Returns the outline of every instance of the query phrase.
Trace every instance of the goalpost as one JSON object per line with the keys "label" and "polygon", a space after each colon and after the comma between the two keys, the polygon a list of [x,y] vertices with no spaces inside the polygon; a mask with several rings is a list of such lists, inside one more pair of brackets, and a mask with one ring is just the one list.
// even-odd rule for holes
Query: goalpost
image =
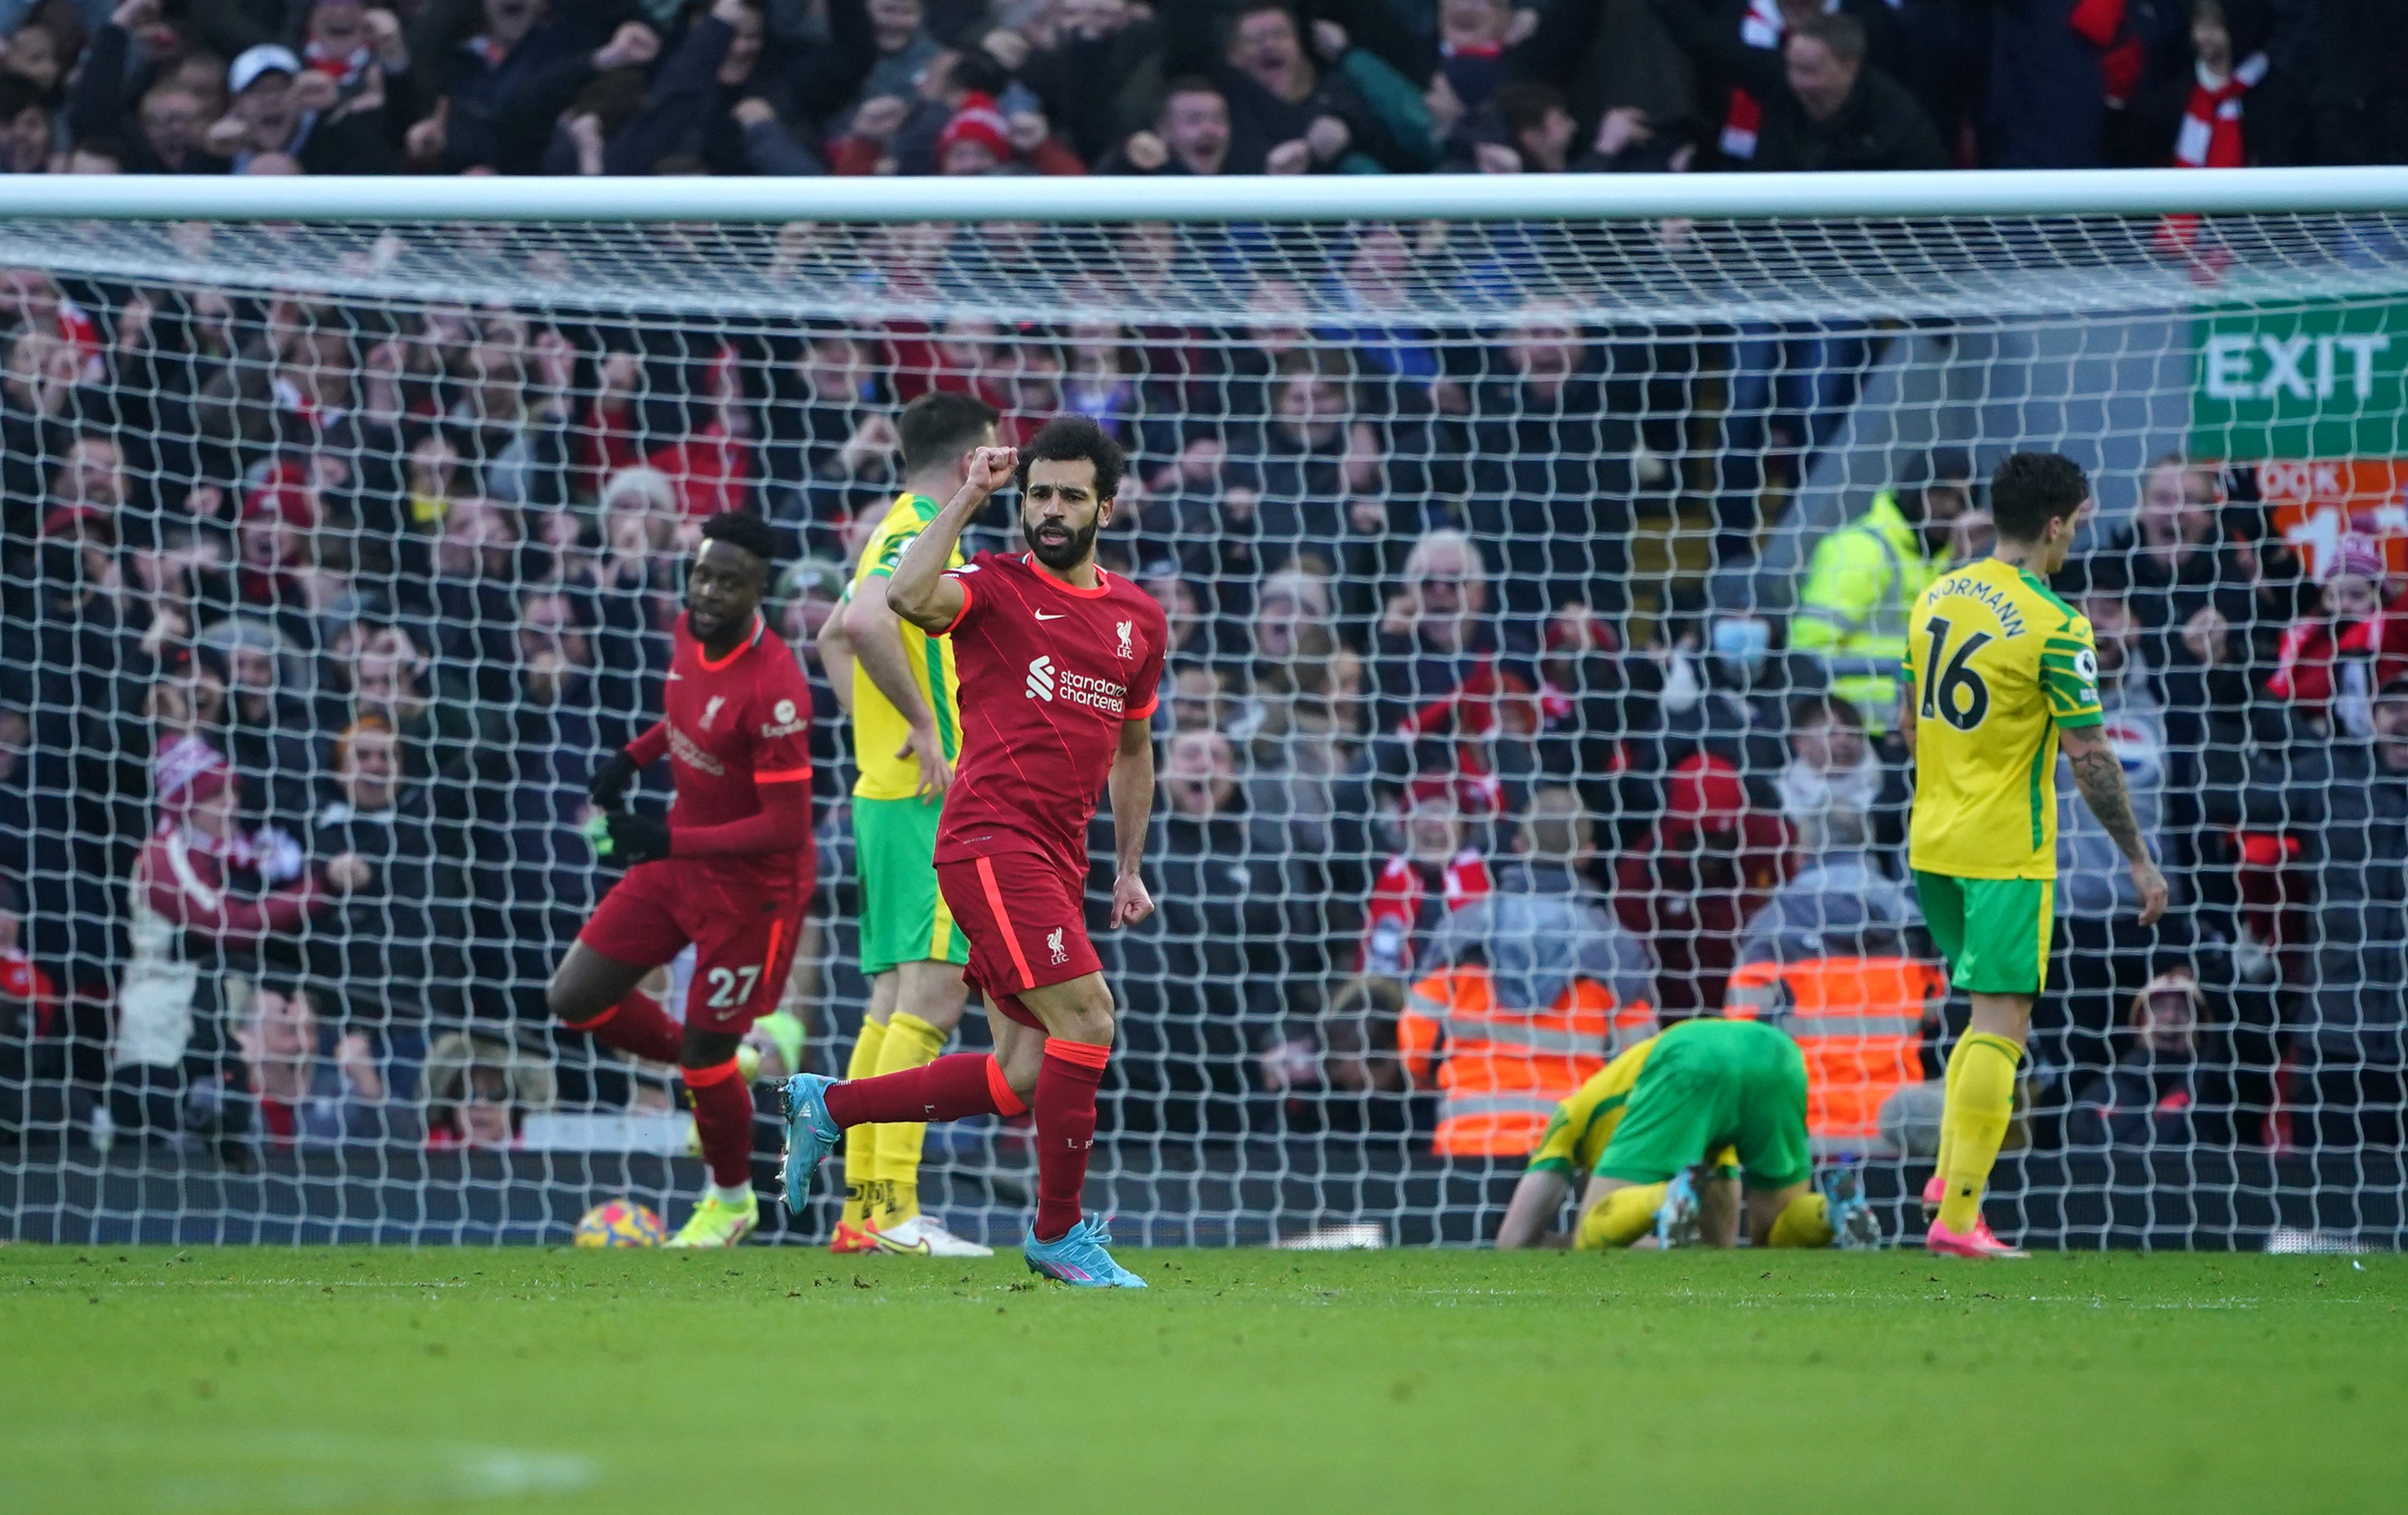
{"label": "goalpost", "polygon": [[[1901,885],[1904,768],[1884,701],[1902,607],[1879,587],[1984,544],[1946,503],[2015,449],[2062,450],[2092,471],[2100,512],[2064,592],[2098,624],[2114,743],[2177,899],[2165,931],[2137,931],[2117,862],[2063,781],[2057,952],[1991,1216],[2041,1246],[2398,1246],[2408,904],[2408,170],[1155,180],[11,180],[0,229],[0,1237],[112,1240],[561,1240],[586,1205],[624,1193],[661,1205],[695,1187],[673,1082],[552,1025],[542,982],[608,879],[580,834],[586,772],[657,709],[679,562],[701,515],[760,509],[789,542],[777,624],[802,653],[849,581],[857,519],[894,495],[893,412],[932,387],[982,394],[1013,439],[1073,407],[1105,421],[1134,458],[1104,559],[1162,598],[1179,641],[1162,700],[1154,923],[1099,942],[1125,1018],[1091,1191],[1128,1242],[1376,1246],[1486,1240],[1546,1104],[1659,1011],[1772,1017],[1808,1048],[1817,1153],[1858,1169],[1893,1237],[1918,1234],[1942,1050],[1962,1027]],[[841,720],[822,693],[819,900],[768,1058],[837,1072],[862,1010]],[[1032,1178],[1025,1130],[933,1128],[924,1190],[959,1231],[1012,1236]],[[1564,887],[1563,862],[1594,884],[1577,932],[1484,930],[1504,901]]]}

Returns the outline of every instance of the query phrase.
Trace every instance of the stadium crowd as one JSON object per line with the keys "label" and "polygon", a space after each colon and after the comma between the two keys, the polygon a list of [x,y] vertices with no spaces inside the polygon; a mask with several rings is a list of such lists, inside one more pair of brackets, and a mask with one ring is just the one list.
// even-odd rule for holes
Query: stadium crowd
{"label": "stadium crowd", "polygon": [[[1698,490],[1700,457],[1809,453],[1854,380],[1787,397],[1772,379],[1849,373],[1864,359],[1750,357],[1785,338],[1739,331],[1633,343],[1532,297],[1493,330],[1426,332],[1383,313],[1413,234],[1374,225],[1330,245],[1321,284],[1261,281],[1244,326],[650,320],[0,270],[0,1125],[214,1135],[222,1148],[377,1139],[506,1147],[538,1110],[658,1102],[663,1083],[552,1029],[540,986],[610,877],[585,835],[587,776],[657,711],[682,560],[710,514],[755,510],[783,535],[778,627],[806,657],[898,474],[894,412],[930,388],[978,394],[1014,440],[1065,409],[1103,421],[1136,459],[1102,561],[1157,597],[1176,640],[1161,712],[1154,924],[1102,942],[1129,1014],[1112,1118],[1125,1128],[1230,1135],[1349,1126],[1410,1131],[1455,1157],[1526,1153],[1557,1088],[1506,1045],[1595,1048],[1656,1019],[1731,1011],[1830,1024],[1862,1107],[1817,1106],[1817,1135],[1918,1149],[1914,1104],[1949,1026],[1901,868],[1907,765],[1894,719],[1904,608],[1934,572],[1985,546],[1979,470],[1947,448],[1911,461],[1816,551],[1789,617],[1713,611],[1692,584],[1634,604],[1632,542]],[[2345,90],[2399,61],[2397,17],[2378,5],[1646,5],[1190,6],[861,3],[554,7],[535,2],[1,4],[0,144],[18,169],[286,172],[1246,172],[2168,162],[2186,151],[2186,85],[2225,47],[2246,139],[2212,100],[2200,163],[2356,161],[2408,155],[2393,96]],[[2111,734],[2179,903],[2159,928],[2134,929],[2124,866],[2060,780],[2065,916],[2023,1140],[2039,1145],[2398,1147],[2408,968],[2408,624],[2383,542],[2355,534],[2309,559],[2275,528],[2248,472],[2167,456],[2057,587],[2093,621]],[[843,729],[814,665],[824,906],[791,991],[799,1021],[766,1037],[780,1066],[824,1054],[852,1012]],[[1178,234],[1136,229],[1113,277],[1192,254]]]}
{"label": "stadium crowd", "polygon": [[518,0],[7,0],[0,4],[0,167],[11,172],[662,174],[1249,174],[1904,168],[2344,164],[2407,161],[2408,22],[2386,0],[600,0],[577,6]]}

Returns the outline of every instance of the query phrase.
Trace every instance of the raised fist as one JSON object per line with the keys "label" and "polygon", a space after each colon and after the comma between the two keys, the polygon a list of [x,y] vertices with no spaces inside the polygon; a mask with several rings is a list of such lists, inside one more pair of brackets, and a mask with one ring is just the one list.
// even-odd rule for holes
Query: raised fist
{"label": "raised fist", "polygon": [[867,101],[855,111],[851,125],[851,135],[868,142],[882,144],[890,139],[904,124],[910,113],[910,104],[900,96],[882,95]]}
{"label": "raised fist", "polygon": [[1147,173],[1160,170],[1168,162],[1168,150],[1162,138],[1152,131],[1139,131],[1131,135],[1124,144],[1123,154],[1132,166]]}
{"label": "raised fist", "polygon": [[296,108],[306,112],[322,112],[333,107],[339,97],[339,86],[332,77],[314,69],[305,69],[294,80],[292,86],[292,99]]}
{"label": "raised fist", "polygon": [[368,863],[357,853],[347,851],[329,860],[324,869],[325,881],[334,888],[347,893],[365,887],[371,881],[372,871]]}
{"label": "raised fist", "polygon": [[609,42],[596,51],[592,60],[597,72],[608,72],[620,67],[647,65],[657,57],[661,49],[661,38],[652,28],[639,22],[631,21],[622,24],[613,35]]}
{"label": "raised fist", "polygon": [[404,150],[407,160],[413,165],[430,165],[440,159],[448,148],[448,126],[449,96],[439,98],[433,113],[411,125],[404,136]]}
{"label": "raised fist", "polygon": [[1313,119],[1308,127],[1304,140],[1317,161],[1329,162],[1343,154],[1352,144],[1351,131],[1343,121],[1335,116],[1324,115]]}
{"label": "raised fist", "polygon": [[408,55],[400,22],[391,10],[376,7],[366,11],[364,17],[371,46],[378,59],[390,70],[408,66]]}
{"label": "raised fist", "polygon": [[981,447],[971,454],[966,488],[976,490],[981,496],[990,495],[1011,481],[1018,464],[1017,449],[1009,447]]}

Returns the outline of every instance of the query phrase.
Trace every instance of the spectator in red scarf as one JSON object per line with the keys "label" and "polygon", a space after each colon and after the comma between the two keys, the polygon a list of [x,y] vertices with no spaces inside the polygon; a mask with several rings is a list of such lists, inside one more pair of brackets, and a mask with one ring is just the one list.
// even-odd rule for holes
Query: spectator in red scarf
{"label": "spectator in red scarf", "polygon": [[1666,1019],[1719,1012],[1742,929],[1793,871],[1789,826],[1777,814],[1755,807],[1735,768],[1722,758],[1699,752],[1678,763],[1667,782],[1665,811],[1649,835],[1616,868],[1616,909],[1624,927],[1653,945],[1658,964],[1656,1004]]}
{"label": "spectator in red scarf", "polygon": [[1489,893],[1493,886],[1488,867],[1478,850],[1466,844],[1466,830],[1458,797],[1449,786],[1432,783],[1422,786],[1403,818],[1404,849],[1387,859],[1378,874],[1368,904],[1358,968],[1363,973],[1403,978],[1412,972],[1418,949],[1442,916]]}
{"label": "spectator in red scarf", "polygon": [[1719,94],[1726,98],[1715,143],[1727,166],[1755,166],[1765,130],[1767,111],[1784,108],[1788,93],[1772,77],[1792,31],[1822,17],[1843,13],[1858,24],[1863,45],[1857,64],[1869,63],[1879,76],[1895,75],[1902,62],[1896,23],[1883,0],[1721,0],[1711,22],[1697,15],[1694,4],[1658,7],[1674,36],[1701,62],[1722,89],[1706,91],[1710,102]]}
{"label": "spectator in red scarf", "polygon": [[2344,537],[2330,559],[2317,613],[2296,624],[2286,634],[2278,653],[2278,667],[2267,685],[2268,693],[2289,703],[2323,733],[2364,740],[2371,730],[2370,706],[2372,694],[2408,671],[2408,613],[2393,588],[2382,544],[2371,538],[2354,533]]}
{"label": "spectator in red scarf", "polygon": [[112,1046],[112,1104],[122,1126],[175,1129],[182,1123],[182,1091],[189,1073],[216,1089],[227,1073],[222,1038],[213,1031],[223,1007],[219,974],[230,965],[255,971],[265,956],[342,894],[369,881],[369,867],[354,854],[341,854],[325,862],[322,882],[307,872],[265,891],[253,887],[262,876],[254,848],[238,822],[232,774],[222,756],[194,735],[165,742],[151,767],[160,821],[135,863],[130,957],[118,976]]}
{"label": "spectator in red scarf", "polygon": [[368,870],[356,854],[341,853],[325,863],[323,885],[307,873],[259,895],[234,888],[239,875],[254,873],[257,859],[252,841],[239,829],[233,772],[223,757],[196,738],[187,737],[162,752],[152,765],[160,821],[137,861],[137,939],[148,925],[165,925],[212,946],[256,949],[269,937],[295,931],[307,917],[332,905],[334,897],[367,882]]}
{"label": "spectator in red scarf", "polygon": [[1769,7],[1761,0],[1751,6],[1736,36],[1717,29],[1677,0],[1653,0],[1654,14],[1699,64],[1733,80],[1731,113],[1718,139],[1727,165],[1766,171],[1942,169],[1951,165],[1936,128],[1909,93],[1880,64],[1872,37],[1888,29],[1880,5],[1867,5],[1865,17],[1838,3],[1818,15],[1813,4]]}
{"label": "spectator in red scarf", "polygon": [[2306,107],[2294,81],[2284,75],[2270,46],[2274,24],[2268,0],[2190,0],[2187,50],[2178,55],[2180,65],[2138,83],[2125,110],[2111,110],[2104,134],[2110,162],[2123,166],[2201,168],[2283,165],[2303,161]]}
{"label": "spectator in red scarf", "polygon": [[[406,92],[410,57],[399,22],[391,9],[368,7],[360,0],[309,0],[301,58],[304,73],[322,75],[335,86],[337,101],[347,103],[370,91],[383,93],[390,106]],[[413,119],[414,113],[404,105],[399,112],[401,119]]]}

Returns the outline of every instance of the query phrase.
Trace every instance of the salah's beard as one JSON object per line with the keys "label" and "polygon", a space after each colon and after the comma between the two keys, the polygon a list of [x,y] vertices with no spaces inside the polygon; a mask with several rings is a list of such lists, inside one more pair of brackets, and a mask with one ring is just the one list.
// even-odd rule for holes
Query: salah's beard
{"label": "salah's beard", "polygon": [[1098,523],[1092,522],[1084,528],[1069,530],[1068,541],[1060,545],[1050,547],[1040,541],[1036,529],[1024,526],[1024,539],[1039,562],[1048,569],[1057,572],[1067,571],[1086,558],[1095,544]]}

